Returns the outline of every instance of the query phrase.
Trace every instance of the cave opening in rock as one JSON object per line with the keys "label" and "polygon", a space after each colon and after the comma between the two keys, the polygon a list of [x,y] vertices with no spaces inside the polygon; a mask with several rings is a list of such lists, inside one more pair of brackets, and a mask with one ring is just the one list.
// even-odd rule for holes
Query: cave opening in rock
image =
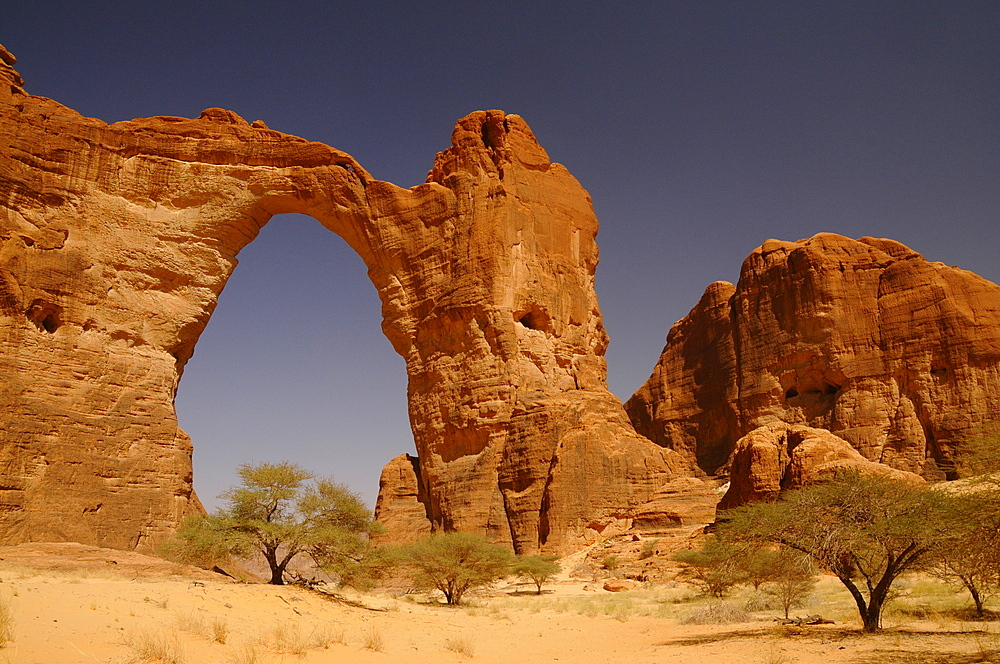
{"label": "cave opening in rock", "polygon": [[194,482],[196,493],[209,510],[218,505],[217,494],[238,481],[235,471],[239,464],[287,460],[348,485],[373,507],[381,468],[393,455],[414,451],[407,413],[405,363],[381,332],[381,304],[361,258],[345,241],[310,217],[298,214],[276,215],[238,255],[239,264],[228,281],[210,321],[185,368],[175,402],[180,426],[191,436],[194,447]]}

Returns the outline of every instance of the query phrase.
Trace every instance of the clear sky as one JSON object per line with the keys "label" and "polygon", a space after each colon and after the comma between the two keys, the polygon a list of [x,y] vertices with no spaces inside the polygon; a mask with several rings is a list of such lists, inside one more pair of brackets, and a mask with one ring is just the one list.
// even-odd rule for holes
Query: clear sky
{"label": "clear sky", "polygon": [[[114,121],[156,115],[196,117],[203,108],[221,106],[275,128],[351,152],[375,177],[408,187],[423,181],[437,151],[447,148],[453,122],[473,110],[497,108],[524,116],[553,160],[565,164],[591,194],[601,225],[597,288],[611,342],[607,355],[611,390],[625,400],[651,373],[670,326],[689,311],[710,281],[737,279],[742,259],[767,238],[793,240],[824,231],[895,238],[933,259],[1000,280],[1000,4],[994,0],[867,2],[349,2],[73,2],[13,0],[4,8],[0,40],[15,55],[28,92],[56,99],[88,116]],[[232,482],[236,464],[288,459],[348,484],[373,505],[380,467],[394,455],[414,451],[406,413],[404,364],[381,334],[379,301],[359,258],[338,238],[307,217],[277,216],[244,252],[179,386],[179,422],[195,441],[195,487],[206,504]]]}

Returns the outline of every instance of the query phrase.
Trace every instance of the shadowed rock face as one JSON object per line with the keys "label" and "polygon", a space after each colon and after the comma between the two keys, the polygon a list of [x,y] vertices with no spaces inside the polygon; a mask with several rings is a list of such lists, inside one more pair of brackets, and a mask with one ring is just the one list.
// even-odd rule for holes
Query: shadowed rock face
{"label": "shadowed rock face", "polygon": [[183,369],[242,250],[275,213],[307,213],[342,238],[363,258],[382,303],[383,331],[407,364],[409,410],[419,461],[393,464],[380,499],[380,518],[422,530],[452,528],[482,532],[521,551],[566,550],[590,533],[647,513],[656,489],[684,470],[678,455],[638,436],[605,384],[605,335],[594,289],[597,223],[587,194],[563,166],[551,163],[522,118],[499,111],[477,111],[456,123],[451,147],[438,155],[426,183],[406,190],[374,179],[352,157],[331,147],[249,124],[232,112],[211,108],[196,119],[157,117],[107,125],[47,99],[26,94],[9,58],[0,63],[0,415],[0,542],[64,539],[124,548],[150,546],[170,533],[184,515],[202,509],[192,491],[191,441],[177,425],[173,400]]}
{"label": "shadowed rock face", "polygon": [[694,461],[707,473],[723,472],[738,439],[760,426],[790,424],[827,429],[851,444],[865,459],[929,477],[941,477],[957,445],[982,433],[984,425],[996,420],[1000,401],[1000,287],[972,273],[929,261],[896,241],[872,238],[853,240],[829,233],[796,242],[767,241],[745,260],[737,286],[721,282],[711,285],[697,306],[671,330],[667,344],[650,379],[625,405],[638,432]]}

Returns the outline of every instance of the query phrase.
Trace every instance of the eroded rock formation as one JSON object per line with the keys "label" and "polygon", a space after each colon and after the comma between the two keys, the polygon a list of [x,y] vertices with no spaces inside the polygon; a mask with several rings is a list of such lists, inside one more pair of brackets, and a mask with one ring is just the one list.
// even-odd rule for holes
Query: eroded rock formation
{"label": "eroded rock formation", "polygon": [[758,427],[738,440],[733,454],[729,488],[719,504],[719,509],[730,509],[750,502],[775,500],[782,491],[799,488],[809,483],[831,478],[841,471],[890,477],[897,480],[918,483],[925,482],[919,475],[896,469],[884,464],[867,460],[844,439],[826,430],[799,425],[773,424]]}
{"label": "eroded rock formation", "polygon": [[970,272],[929,261],[896,241],[872,238],[853,240],[831,233],[795,242],[767,241],[745,260],[737,286],[722,282],[711,284],[696,307],[670,331],[665,348],[649,380],[625,405],[637,430],[659,444],[678,451],[708,474],[723,472],[739,438],[761,426],[792,424],[827,429],[851,444],[866,459],[929,477],[943,477],[956,446],[982,433],[984,425],[996,420],[1000,407],[1000,287]]}
{"label": "eroded rock formation", "polygon": [[588,195],[564,167],[551,162],[522,118],[499,111],[478,111],[457,122],[450,147],[438,155],[426,183],[406,190],[374,179],[349,154],[247,122],[231,111],[208,109],[199,118],[159,117],[108,124],[28,93],[5,51],[0,69],[0,489],[0,542],[64,539],[117,547],[146,547],[167,535],[185,514],[201,509],[192,491],[191,442],[177,424],[172,401],[184,367],[243,248],[275,213],[307,213],[344,239],[363,259],[383,305],[383,330],[407,365],[410,414],[419,460],[415,465],[392,462],[378,516],[391,524],[402,508],[404,521],[425,516],[421,528],[455,528],[483,532],[522,551],[565,549],[608,527],[624,527],[670,496],[656,491],[685,471],[681,456],[639,437],[605,384],[605,335],[593,286],[597,224]]}

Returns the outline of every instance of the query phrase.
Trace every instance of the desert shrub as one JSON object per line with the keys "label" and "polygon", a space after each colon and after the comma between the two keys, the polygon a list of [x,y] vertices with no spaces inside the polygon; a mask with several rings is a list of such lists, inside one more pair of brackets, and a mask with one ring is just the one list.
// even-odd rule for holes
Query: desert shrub
{"label": "desert shrub", "polygon": [[561,569],[556,556],[544,556],[534,555],[532,556],[522,556],[518,557],[512,569],[513,573],[520,578],[530,580],[536,585],[537,594],[541,594],[541,588],[544,583],[557,575]]}
{"label": "desert shrub", "polygon": [[620,561],[618,557],[614,555],[607,555],[602,561],[601,567],[609,572],[613,573],[617,570],[620,565]]}
{"label": "desert shrub", "polygon": [[470,658],[474,657],[475,651],[475,646],[473,640],[464,636],[450,638],[445,640],[444,646],[446,650],[460,654]]}
{"label": "desert shrub", "polygon": [[384,640],[381,631],[375,627],[371,627],[365,634],[363,638],[363,647],[374,652],[384,652]]}
{"label": "desert shrub", "polygon": [[790,610],[795,607],[803,605],[806,599],[815,587],[818,580],[815,565],[810,558],[799,552],[783,547],[772,560],[774,572],[765,584],[763,589],[764,593],[774,598],[784,611],[784,618],[788,619]]}
{"label": "desert shrub", "polygon": [[642,546],[639,555],[639,559],[642,560],[647,559],[655,555],[657,546],[660,540],[646,540]]}
{"label": "desert shrub", "polygon": [[453,532],[432,535],[422,540],[402,547],[400,553],[402,558],[411,568],[413,581],[418,588],[435,588],[441,591],[449,605],[458,605],[466,593],[472,589],[488,585],[508,574],[512,565],[513,554],[505,547],[490,543],[482,536],[469,533]]}
{"label": "desert shrub", "polygon": [[227,505],[208,516],[198,516],[187,519],[163,551],[168,557],[205,566],[227,554],[241,555],[260,554],[267,561],[271,574],[270,584],[283,585],[285,569],[295,557],[307,553],[323,569],[339,577],[344,584],[356,581],[362,586],[384,566],[367,564],[367,556],[374,555],[369,536],[381,531],[371,513],[358,496],[345,487],[329,479],[316,479],[312,473],[287,462],[240,465],[238,473],[243,483],[222,493]]}
{"label": "desert shrub", "polygon": [[710,536],[701,543],[701,548],[678,551],[673,555],[673,559],[684,564],[680,576],[685,580],[699,587],[706,595],[721,599],[733,588],[744,580],[745,576],[739,560],[744,550],[723,541],[715,536]]}
{"label": "desert shrub", "polygon": [[726,511],[719,516],[720,535],[728,541],[755,545],[773,543],[801,552],[837,576],[853,597],[866,633],[880,630],[882,611],[899,576],[917,566],[941,539],[947,537],[949,526],[943,512],[944,496],[926,487],[888,478],[851,474],[840,475],[828,481],[787,492],[775,503],[757,503]]}

